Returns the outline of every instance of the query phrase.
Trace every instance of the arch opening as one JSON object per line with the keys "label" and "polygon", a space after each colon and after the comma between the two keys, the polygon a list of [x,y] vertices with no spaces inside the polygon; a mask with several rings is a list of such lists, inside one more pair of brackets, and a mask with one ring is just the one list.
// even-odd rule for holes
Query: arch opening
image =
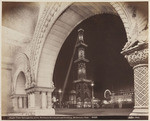
{"label": "arch opening", "polygon": [[[106,13],[116,15],[118,16],[118,14],[113,6],[108,2],[90,3],[86,2],[88,3],[74,3],[68,6],[55,21],[52,27],[49,31],[47,36],[45,42],[43,43],[42,52],[40,56],[40,60],[38,65],[37,80],[38,86],[47,87],[51,87],[51,85],[50,81],[54,80],[53,79],[53,75],[55,63],[60,49],[68,36],[75,27],[84,20],[88,18],[98,14],[102,14]],[[43,76],[43,72],[45,73]]]}
{"label": "arch opening", "polygon": [[23,72],[20,72],[18,75],[16,84],[16,88],[15,91],[16,89],[15,93],[18,94],[26,94],[25,89],[26,78]]}
{"label": "arch opening", "polygon": [[15,94],[14,94],[12,99],[13,103],[13,107],[15,111],[16,109],[18,112],[18,109],[24,109],[28,108],[28,101],[27,94],[25,89],[26,79],[25,74],[21,71],[18,75],[17,79],[16,79]]}
{"label": "arch opening", "polygon": [[[133,71],[132,69],[124,57],[120,53],[124,45],[127,41],[126,33],[123,24],[121,20],[118,16],[109,14],[104,14],[100,15],[100,14],[89,18],[83,21],[73,29],[73,30],[67,38],[62,46],[58,56],[57,59],[54,70],[53,78],[54,84],[56,88],[53,93],[53,97],[54,96],[59,99],[58,89],[63,89],[65,79],[68,69],[69,65],[77,38],[77,32],[80,28],[84,29],[84,40],[85,42],[88,46],[85,53],[86,58],[90,60],[90,61],[87,65],[87,79],[93,80],[95,84],[94,89],[94,97],[100,99],[101,101],[104,100],[103,94],[106,89],[110,89],[112,91],[116,93],[122,91],[120,90],[124,90],[126,94],[127,92],[132,93],[133,91]],[[77,70],[74,69],[74,61],[73,63],[68,80],[65,90],[64,99],[63,97],[62,102],[68,102],[70,93],[73,89],[73,80],[77,80],[77,75],[75,74]],[[74,58],[78,59],[77,58],[77,49]]]}

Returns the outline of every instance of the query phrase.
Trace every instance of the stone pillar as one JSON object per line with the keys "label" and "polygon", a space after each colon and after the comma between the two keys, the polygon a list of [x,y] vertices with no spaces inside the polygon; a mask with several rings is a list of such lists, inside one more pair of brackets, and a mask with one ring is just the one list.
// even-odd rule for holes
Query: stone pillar
{"label": "stone pillar", "polygon": [[[27,107],[27,95],[21,94],[14,94],[11,96],[13,103],[13,112],[16,113],[20,113],[20,111],[26,113],[26,110],[25,110]],[[11,113],[10,114],[11,116]]]}
{"label": "stone pillar", "polygon": [[34,108],[35,106],[35,97],[34,93],[31,93],[30,96],[30,108]]}
{"label": "stone pillar", "polygon": [[30,108],[31,107],[30,102],[30,93],[28,93],[28,108]]}
{"label": "stone pillar", "polygon": [[51,100],[52,100],[51,98],[51,94],[54,89],[54,88],[37,87],[36,87],[34,87],[26,89],[26,91],[28,95],[28,104],[29,108],[28,112],[32,114],[32,115],[39,116],[46,116],[55,115],[55,111],[52,107]]}
{"label": "stone pillar", "polygon": [[47,103],[46,92],[42,92],[42,109],[46,109],[47,105]]}
{"label": "stone pillar", "polygon": [[41,96],[40,92],[34,92],[35,94],[35,107],[38,109],[40,109],[42,105],[41,104]]}
{"label": "stone pillar", "polygon": [[52,100],[51,93],[49,91],[47,94],[47,108],[52,108]]}
{"label": "stone pillar", "polygon": [[27,108],[27,97],[23,97],[23,108]]}
{"label": "stone pillar", "polygon": [[18,109],[18,98],[17,97],[13,97],[13,106],[14,110]]}
{"label": "stone pillar", "polygon": [[133,112],[129,115],[138,116],[148,116],[148,48],[148,44],[144,43],[145,44],[138,44],[137,46],[130,48],[129,49],[122,52],[122,54],[124,54],[126,59],[128,60],[129,64],[133,67],[134,71],[134,99],[135,103]]}
{"label": "stone pillar", "polygon": [[22,97],[19,97],[18,100],[19,104],[19,108],[23,108],[23,102]]}

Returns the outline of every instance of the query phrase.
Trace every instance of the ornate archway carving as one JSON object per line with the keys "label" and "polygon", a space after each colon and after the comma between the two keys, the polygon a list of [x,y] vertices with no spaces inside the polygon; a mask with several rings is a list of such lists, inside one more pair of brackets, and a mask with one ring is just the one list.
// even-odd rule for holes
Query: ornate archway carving
{"label": "ornate archway carving", "polygon": [[[35,32],[33,37],[32,42],[30,49],[31,49],[30,58],[32,70],[31,69],[31,73],[34,77],[35,75],[35,80],[38,81],[39,68],[43,67],[40,65],[41,61],[42,54],[43,52],[43,48],[45,48],[46,39],[50,33],[54,34],[53,28],[58,20],[63,14],[64,9],[65,11],[64,13],[72,6],[76,4],[77,3],[48,3],[45,7],[45,8],[42,15],[41,16],[36,27]],[[128,41],[124,48],[122,49],[124,50],[137,41],[143,42],[147,41],[147,38],[143,37],[144,36],[147,34],[147,30],[149,29],[146,29],[147,23],[147,17],[142,15],[136,8],[133,4],[126,3],[120,2],[122,3],[116,2],[111,2],[106,4],[111,5],[114,10],[110,12],[105,8],[106,11],[103,11],[103,13],[107,13],[118,14],[120,17],[124,25],[126,32]],[[98,10],[97,13],[93,13],[93,15],[96,14],[102,14],[100,10]],[[77,24],[86,18],[84,18],[80,21],[76,23]],[[66,30],[70,33],[72,29],[70,29],[68,30],[70,31]],[[62,46],[63,42],[60,44],[59,48]],[[57,50],[56,55],[58,54],[59,50]],[[73,27],[77,25],[75,25],[71,26],[70,24],[70,27]],[[61,37],[65,40],[66,37]],[[52,72],[48,72],[52,74],[54,73]],[[56,51],[56,49],[54,48],[55,50],[53,51]],[[57,32],[57,31],[58,30],[54,31]],[[53,83],[50,84],[53,85]],[[54,62],[53,65],[55,64]],[[53,71],[53,66],[52,69]]]}
{"label": "ornate archway carving", "polygon": [[31,87],[32,81],[30,70],[30,65],[29,60],[26,54],[22,53],[18,53],[15,59],[14,64],[12,71],[12,76],[13,74],[12,80],[12,84],[13,82],[12,87],[12,94],[14,94],[15,93],[16,85],[17,78],[20,72],[23,72],[26,78],[26,82],[25,87],[28,88],[29,88],[30,85]]}

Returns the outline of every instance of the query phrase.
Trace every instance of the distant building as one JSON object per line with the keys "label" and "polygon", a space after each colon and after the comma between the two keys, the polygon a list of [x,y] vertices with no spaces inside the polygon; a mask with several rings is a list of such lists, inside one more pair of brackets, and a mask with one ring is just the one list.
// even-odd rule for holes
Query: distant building
{"label": "distant building", "polygon": [[133,101],[133,93],[134,95],[133,90],[119,90],[119,92],[112,92],[111,95],[111,99],[113,102],[117,102],[120,101],[118,102],[122,101],[126,101],[130,102]]}
{"label": "distant building", "polygon": [[126,90],[120,90],[117,92],[112,92],[111,95],[111,103],[115,103],[118,104],[119,108],[122,108],[123,106],[123,105],[127,104],[125,105],[129,104],[133,104],[134,102],[134,92],[133,94],[134,91],[130,89]]}
{"label": "distant building", "polygon": [[104,93],[105,100],[103,100],[101,104],[102,108],[133,108],[134,102],[134,93],[132,92],[135,92],[131,89],[126,89],[128,90],[124,90],[114,91],[116,92],[112,91],[111,93],[110,89],[108,92],[107,89]]}

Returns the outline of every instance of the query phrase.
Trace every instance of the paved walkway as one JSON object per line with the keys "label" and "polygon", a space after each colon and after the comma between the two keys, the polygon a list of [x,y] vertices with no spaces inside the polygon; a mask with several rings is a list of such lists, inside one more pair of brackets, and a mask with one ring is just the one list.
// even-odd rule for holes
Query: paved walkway
{"label": "paved walkway", "polygon": [[63,108],[65,109],[56,109],[56,115],[63,116],[127,116],[131,113],[133,109],[67,109]]}

